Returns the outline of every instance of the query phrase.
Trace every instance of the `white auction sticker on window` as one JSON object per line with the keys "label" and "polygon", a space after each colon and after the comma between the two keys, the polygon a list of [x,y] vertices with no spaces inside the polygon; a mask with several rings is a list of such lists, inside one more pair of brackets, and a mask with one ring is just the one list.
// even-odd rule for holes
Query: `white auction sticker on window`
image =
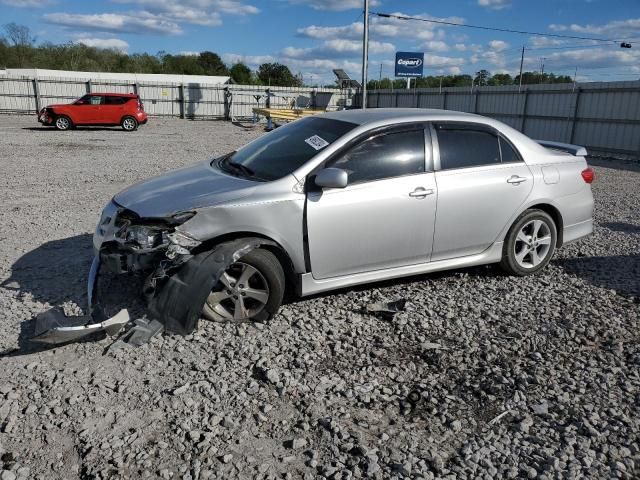
{"label": "white auction sticker on window", "polygon": [[328,142],[319,136],[315,135],[311,137],[306,139],[305,142],[308,144],[316,150],[320,150],[330,144]]}

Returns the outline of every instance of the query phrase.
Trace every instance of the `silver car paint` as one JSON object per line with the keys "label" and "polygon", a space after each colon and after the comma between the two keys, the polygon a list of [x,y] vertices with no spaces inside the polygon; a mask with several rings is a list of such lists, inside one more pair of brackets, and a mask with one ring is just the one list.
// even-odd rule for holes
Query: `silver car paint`
{"label": "silver car paint", "polygon": [[[308,195],[307,212],[311,266],[314,278],[321,279],[413,264],[428,262],[431,254],[436,206],[436,188],[434,172],[425,173],[356,184],[345,188],[313,192]],[[425,197],[409,196],[413,192],[425,192]]]}
{"label": "silver car paint", "polygon": [[[553,205],[564,219],[564,241],[572,241],[591,233],[593,201],[590,187],[581,178],[580,171],[587,167],[584,159],[545,148],[514,129],[495,120],[466,113],[424,109],[375,109],[326,113],[325,117],[352,122],[360,125],[327,147],[291,174],[273,182],[253,183],[249,188],[224,189],[224,194],[201,195],[198,202],[181,199],[187,192],[167,187],[162,204],[189,204],[198,213],[177,229],[201,241],[207,241],[225,235],[259,234],[270,238],[283,247],[300,277],[300,293],[304,295],[367,282],[451,268],[497,262],[502,256],[502,243],[511,224],[526,209],[539,204]],[[303,194],[302,182],[331,156],[355,138],[375,128],[407,123],[461,121],[491,126],[508,138],[524,158],[525,164],[482,167],[461,171],[439,171],[439,152],[434,142],[432,164],[437,172],[374,182],[316,193]],[[307,206],[307,222],[311,271],[307,271],[305,260],[304,224],[305,202]],[[138,194],[155,198],[152,182],[136,186]],[[543,168],[557,168],[558,182],[545,182]],[[407,196],[417,187],[434,191],[422,200]],[[505,181],[513,175],[527,177],[525,182],[515,186]],[[221,173],[216,174],[239,186],[237,179]],[[482,179],[481,190],[473,191],[474,180]],[[136,203],[135,195],[129,192],[131,206]],[[178,211],[163,206],[156,211]],[[93,243],[98,249],[102,239],[96,238]],[[429,233],[435,231],[432,249]],[[373,184],[385,191],[376,190]]]}

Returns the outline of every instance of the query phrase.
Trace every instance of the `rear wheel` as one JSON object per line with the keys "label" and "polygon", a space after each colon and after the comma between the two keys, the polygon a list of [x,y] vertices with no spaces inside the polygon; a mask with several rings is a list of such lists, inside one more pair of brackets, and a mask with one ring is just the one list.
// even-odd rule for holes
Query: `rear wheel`
{"label": "rear wheel", "polygon": [[221,277],[219,283],[214,286],[203,307],[203,315],[208,319],[219,322],[235,322],[251,320],[264,321],[268,320],[276,313],[282,302],[285,288],[285,276],[281,265],[273,254],[263,249],[258,249],[252,251],[227,268]]}
{"label": "rear wheel", "polygon": [[68,116],[60,115],[55,120],[55,126],[57,130],[63,131],[67,130],[72,127],[72,123]]}
{"label": "rear wheel", "polygon": [[557,239],[557,229],[554,221],[546,212],[533,209],[525,212],[518,218],[509,231],[504,245],[503,256],[500,266],[509,274],[521,276],[529,275],[537,272],[546,266],[550,261],[555,250]]}
{"label": "rear wheel", "polygon": [[121,123],[123,130],[128,131],[132,131],[136,130],[138,126],[138,122],[137,121],[134,117],[129,116],[125,117],[124,117]]}

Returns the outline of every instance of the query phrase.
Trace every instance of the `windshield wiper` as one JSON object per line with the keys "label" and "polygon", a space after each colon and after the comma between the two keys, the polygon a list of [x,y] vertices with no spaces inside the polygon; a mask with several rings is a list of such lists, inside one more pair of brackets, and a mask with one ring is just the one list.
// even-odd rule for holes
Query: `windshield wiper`
{"label": "windshield wiper", "polygon": [[255,177],[255,173],[251,168],[237,162],[227,160],[225,164],[233,168],[234,170],[242,172],[245,175],[249,177]]}

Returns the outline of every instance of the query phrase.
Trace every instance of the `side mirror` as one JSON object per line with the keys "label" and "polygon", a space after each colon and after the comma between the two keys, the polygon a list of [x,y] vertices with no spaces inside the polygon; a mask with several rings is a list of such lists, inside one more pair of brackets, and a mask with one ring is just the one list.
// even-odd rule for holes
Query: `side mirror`
{"label": "side mirror", "polygon": [[346,171],[338,168],[325,168],[318,173],[315,178],[315,183],[318,187],[329,188],[345,188],[348,183],[348,175]]}

